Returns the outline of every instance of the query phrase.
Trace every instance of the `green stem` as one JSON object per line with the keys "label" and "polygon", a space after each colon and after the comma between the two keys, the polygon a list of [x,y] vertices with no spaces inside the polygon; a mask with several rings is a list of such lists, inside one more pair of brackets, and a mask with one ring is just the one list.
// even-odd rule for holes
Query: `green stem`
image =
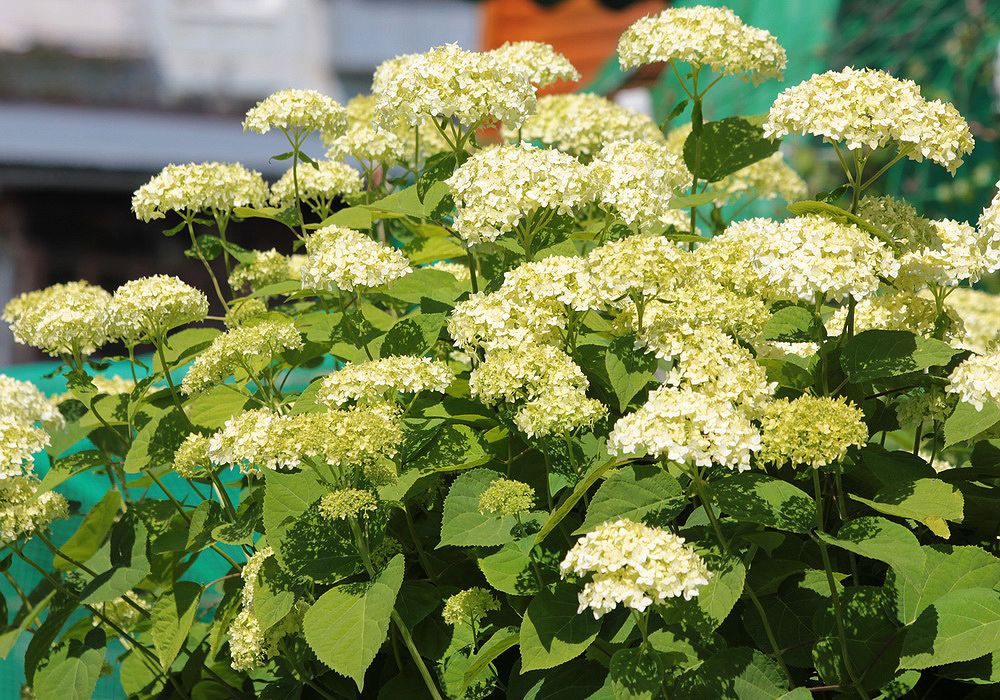
{"label": "green stem", "polygon": [[[842,474],[838,470],[834,476],[836,502],[841,523],[846,522],[848,518],[847,507],[847,503],[843,486]],[[860,585],[860,578],[856,554],[853,552],[849,552],[849,560],[852,571],[852,579],[855,586]]]}
{"label": "green stem", "polygon": [[[842,605],[833,571],[832,565],[827,546],[823,539],[816,537],[815,539],[819,547],[831,596],[844,666],[851,681],[856,690],[864,700],[870,700],[870,696],[866,692],[857,675],[850,657]],[[816,506],[816,527],[818,533],[824,533],[823,497],[821,483],[818,469],[812,469],[812,476]]]}
{"label": "green stem", "polygon": [[209,275],[215,292],[224,310],[228,312],[229,306],[222,292],[216,276],[209,262],[204,256],[198,243],[193,228],[193,217],[188,215],[185,219],[186,226],[192,245],[197,257],[201,262]]}
{"label": "green stem", "polygon": [[177,388],[173,381],[171,374],[171,368],[166,359],[164,351],[165,340],[162,336],[157,338],[154,344],[161,364],[162,372],[167,383],[174,403],[176,407],[182,416],[187,419]]}

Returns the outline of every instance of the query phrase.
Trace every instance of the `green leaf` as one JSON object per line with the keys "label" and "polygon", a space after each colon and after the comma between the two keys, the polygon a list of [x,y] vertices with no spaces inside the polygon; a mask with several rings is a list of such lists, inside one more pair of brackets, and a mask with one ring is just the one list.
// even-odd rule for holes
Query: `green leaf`
{"label": "green leaf", "polygon": [[136,473],[149,468],[172,465],[175,452],[188,434],[190,429],[187,419],[175,408],[152,418],[137,434],[125,458],[124,469],[126,473]]}
{"label": "green leaf", "polygon": [[390,619],[398,592],[402,583],[404,564],[402,555],[396,555],[377,578],[368,584],[352,584],[337,586],[325,592],[305,614],[303,624],[305,639],[319,660],[337,672],[354,680],[359,691],[363,689],[365,672],[371,664],[387,636]]}
{"label": "green leaf", "polygon": [[722,478],[711,483],[711,489],[721,509],[739,519],[791,532],[808,533],[815,524],[816,511],[814,501],[804,492],[791,484],[777,478],[753,472],[745,472]]}
{"label": "green leaf", "polygon": [[92,570],[99,574],[80,591],[81,602],[91,604],[107,602],[121,596],[135,588],[151,571],[146,551],[148,535],[145,524],[137,517],[133,517],[131,509],[112,529],[111,539],[85,564]]}
{"label": "green leaf", "polygon": [[95,628],[82,641],[74,639],[64,642],[49,658],[47,664],[35,673],[33,687],[35,696],[39,698],[65,700],[89,700],[93,695],[102,670],[105,657],[105,636],[102,630]]}
{"label": "green leaf", "polygon": [[463,688],[467,688],[476,678],[485,669],[507,650],[517,645],[519,640],[519,630],[515,627],[505,627],[496,631],[490,639],[484,643],[470,660],[469,664],[465,671],[463,682]]}
{"label": "green leaf", "polygon": [[462,473],[453,483],[444,502],[440,543],[437,547],[452,546],[492,546],[506,544],[514,539],[512,532],[516,525],[516,519],[512,516],[483,515],[479,510],[479,499],[483,491],[494,481],[502,477],[500,473],[487,469],[475,469]]}
{"label": "green leaf", "polygon": [[963,441],[971,441],[1000,422],[1000,405],[992,401],[984,402],[982,410],[978,410],[973,406],[965,401],[959,402],[951,416],[945,421],[944,428],[945,448],[949,447]]}
{"label": "green leaf", "polygon": [[963,518],[964,499],[960,490],[955,486],[939,479],[927,478],[899,484],[881,490],[871,500],[851,494],[851,498],[862,503],[883,514],[916,520],[923,523],[937,535],[946,538],[950,536],[950,531],[946,521],[961,522]]}
{"label": "green leaf", "polygon": [[635,349],[635,337],[630,335],[617,338],[611,342],[604,355],[605,366],[610,385],[618,399],[619,411],[624,411],[633,397],[654,380],[658,362],[655,356]]}
{"label": "green leaf", "polygon": [[544,523],[535,537],[536,544],[541,544],[545,539],[559,524],[586,493],[603,475],[606,471],[617,465],[616,460],[610,460],[600,465],[592,468],[576,485],[571,493],[557,506],[555,510]]}
{"label": "green leaf", "polygon": [[584,697],[594,700],[605,700],[606,696],[599,696],[607,675],[606,669],[596,664],[579,659],[542,673],[538,672],[521,673],[519,668],[515,665],[510,681],[508,696],[512,700],[579,700]]}
{"label": "green leaf", "polygon": [[532,569],[530,553],[535,545],[534,537],[530,536],[504,544],[499,551],[478,559],[477,563],[488,583],[497,590],[512,595],[531,595],[537,593],[539,589],[538,581]]}
{"label": "green leaf", "polygon": [[491,459],[483,443],[481,433],[468,426],[459,424],[449,424],[441,427],[425,449],[408,459],[406,465],[407,470],[414,469],[423,472],[460,472],[484,464]]}
{"label": "green leaf", "polygon": [[712,575],[708,583],[700,589],[696,600],[699,608],[714,622],[716,627],[724,622],[742,595],[745,586],[746,576],[746,567],[738,558],[734,556],[720,562],[713,562],[711,567]]}
{"label": "green leaf", "polygon": [[835,537],[819,531],[815,534],[828,543],[865,557],[886,563],[901,576],[910,579],[915,579],[920,576],[925,567],[926,557],[916,536],[904,526],[879,517],[869,516],[854,519],[844,523]]}
{"label": "green leaf", "polygon": [[811,311],[803,307],[795,305],[786,305],[774,311],[766,323],[762,332],[763,339],[768,341],[789,342],[808,342],[815,341],[817,336],[817,330],[822,328]]}
{"label": "green leaf", "polygon": [[908,331],[894,330],[866,330],[847,341],[841,354],[841,365],[851,382],[856,384],[920,371],[933,366],[944,366],[959,352],[942,341],[923,337]]}
{"label": "green leaf", "polygon": [[765,138],[762,128],[740,117],[731,117],[703,124],[700,135],[692,132],[685,142],[683,152],[685,163],[692,174],[701,179],[714,182],[773,154],[778,150],[779,142]]}
{"label": "green leaf", "polygon": [[654,525],[666,525],[687,506],[688,502],[679,481],[657,465],[630,465],[611,474],[593,496],[584,522],[573,534],[587,533],[602,523],[622,518]]}
{"label": "green leaf", "polygon": [[174,584],[174,590],[165,592],[154,604],[151,611],[151,634],[154,648],[163,670],[169,670],[185,642],[195,618],[202,590],[199,584],[187,581],[179,581]]}
{"label": "green leaf", "polygon": [[925,609],[950,592],[973,588],[992,588],[1000,586],[1000,559],[977,547],[971,546],[930,545],[921,548],[924,555],[925,565],[915,576],[907,570],[906,575],[898,572],[887,581],[887,585],[894,590],[899,621],[905,624],[913,623]]}
{"label": "green leaf", "polygon": [[723,650],[696,668],[683,674],[678,680],[670,696],[692,700],[718,700],[722,698],[738,698],[742,700],[775,700],[787,691],[786,679],[773,661],[759,651],[743,647],[734,647]]}
{"label": "green leaf", "polygon": [[[896,671],[901,640],[897,635],[897,628],[891,618],[891,599],[885,589],[872,587],[853,587],[844,589],[840,599],[849,655],[866,688],[875,689],[890,681]],[[813,649],[813,660],[822,679],[829,684],[850,684],[850,678],[842,662],[841,644],[832,601],[830,601],[817,612],[814,624],[820,635]]]}
{"label": "green leaf", "polygon": [[901,668],[922,669],[955,662],[968,661],[1000,650],[1000,592],[989,588],[968,588],[948,593],[923,610],[907,632],[903,641]]}
{"label": "green leaf", "polygon": [[295,594],[291,591],[285,590],[273,592],[268,589],[260,588],[255,593],[254,602],[254,613],[258,620],[262,631],[266,631],[281,621],[290,611],[295,601]]}
{"label": "green leaf", "polygon": [[360,230],[370,229],[372,224],[372,214],[371,210],[364,206],[357,206],[341,209],[325,219],[320,224],[321,228],[333,225]]}
{"label": "green leaf", "polygon": [[798,216],[810,214],[821,215],[839,222],[853,224],[869,234],[885,243],[891,248],[895,248],[896,242],[894,238],[885,231],[862,218],[842,208],[827,202],[811,200],[805,200],[788,204],[787,209]]}
{"label": "green leaf", "polygon": [[214,430],[221,428],[228,419],[241,412],[248,401],[246,396],[232,387],[216,386],[202,393],[196,395],[184,403],[185,411],[192,424],[199,427]]}
{"label": "green leaf", "polygon": [[402,318],[385,334],[379,353],[382,358],[394,355],[408,355],[421,356],[436,343],[446,320],[446,314],[441,313],[427,314],[420,313]]}
{"label": "green leaf", "polygon": [[[220,335],[220,330],[213,328],[201,327],[199,328],[186,328],[169,336],[163,352],[169,366],[175,368],[192,360],[194,356],[202,351],[210,345],[214,338]],[[153,357],[153,372],[162,373],[164,369],[157,352]]]}
{"label": "green leaf", "polygon": [[452,304],[465,290],[455,277],[449,273],[441,270],[424,267],[416,270],[396,280],[387,288],[373,292],[390,299],[408,304],[420,304],[423,297]]}
{"label": "green leaf", "polygon": [[34,607],[30,611],[25,608],[21,611],[23,615],[20,620],[14,619],[18,626],[0,633],[0,658],[6,659],[21,635],[38,621],[41,614],[47,610],[49,605],[55,597],[55,591],[50,591],[44,598],[34,603]]}
{"label": "green leaf", "polygon": [[719,194],[711,189],[693,194],[686,194],[680,191],[674,192],[669,201],[668,206],[672,209],[685,209],[700,206],[706,204],[713,203]]}
{"label": "green leaf", "polygon": [[[93,556],[101,546],[110,531],[123,501],[118,491],[110,489],[93,507],[86,515],[75,533],[60,547],[61,551],[77,561],[85,561]],[[76,567],[61,557],[55,555],[53,563],[57,569],[70,570]]]}
{"label": "green leaf", "polygon": [[568,585],[558,585],[553,592],[545,589],[530,602],[525,613],[520,631],[521,667],[522,672],[552,668],[579,656],[594,641],[600,629],[600,622],[587,612],[578,613],[579,602],[575,588]]}
{"label": "green leaf", "polygon": [[651,700],[662,696],[664,671],[658,654],[650,647],[644,645],[637,648],[619,650],[611,657],[609,669],[609,679],[612,693],[617,700]]}

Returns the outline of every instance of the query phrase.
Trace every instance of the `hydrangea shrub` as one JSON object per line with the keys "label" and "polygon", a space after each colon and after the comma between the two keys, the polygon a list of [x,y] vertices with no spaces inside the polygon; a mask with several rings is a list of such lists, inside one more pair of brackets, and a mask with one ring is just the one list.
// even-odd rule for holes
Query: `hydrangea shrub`
{"label": "hydrangea shrub", "polygon": [[[974,146],[969,127],[954,108],[881,71],[846,69],[818,75],[782,92],[767,116],[704,121],[704,102],[719,79],[780,79],[787,57],[775,38],[723,9],[693,6],[641,19],[623,35],[618,52],[625,68],[665,61],[687,93],[664,125],[593,94],[536,97],[536,89],[579,74],[548,45],[522,42],[481,54],[450,45],[388,61],[375,72],[373,93],[340,104],[313,91],[283,90],[248,112],[246,131],[284,133],[290,170],[272,185],[239,164],[170,165],[135,192],[132,209],[140,220],[164,219],[213,280],[206,292],[165,274],[130,281],[112,292],[80,280],[22,294],[2,311],[15,339],[57,357],[68,392],[49,398],[31,384],[0,376],[0,535],[8,554],[0,567],[22,602],[4,611],[3,650],[28,633],[25,694],[61,700],[91,697],[100,677],[116,666],[123,698],[783,698],[993,697],[1000,651],[1000,490],[1000,301],[970,286],[1000,267],[1000,194],[975,224],[927,219],[904,201],[873,195],[872,185],[902,157],[954,172]],[[843,170],[844,186],[815,195],[782,158],[777,140],[788,134],[812,135]],[[107,474],[109,492],[82,514],[59,487],[84,472]],[[272,222],[275,247],[250,251],[240,245],[239,223],[252,216]],[[95,354],[116,341],[128,376],[105,378]],[[774,219],[740,217],[743,205],[782,199],[790,212]],[[9,573],[11,560],[35,569],[42,581],[25,591]],[[50,524],[73,515],[79,525],[68,539],[53,536]],[[325,159],[302,149],[316,131],[330,150]],[[34,460],[45,449],[53,463],[42,479]],[[33,538],[52,555],[40,560],[24,547]]]}

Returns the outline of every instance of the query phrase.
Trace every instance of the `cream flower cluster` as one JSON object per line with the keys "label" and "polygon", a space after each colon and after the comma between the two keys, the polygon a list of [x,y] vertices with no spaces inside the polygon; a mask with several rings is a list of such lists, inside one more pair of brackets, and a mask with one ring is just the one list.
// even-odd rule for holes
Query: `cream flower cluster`
{"label": "cream flower cluster", "polygon": [[643,231],[671,225],[682,229],[687,227],[687,210],[671,209],[669,204],[675,190],[690,180],[690,175],[682,160],[672,153],[661,143],[650,141],[617,141],[605,145],[597,154],[591,165],[592,176],[601,206],[619,217],[627,224]]}
{"label": "cream flower cluster", "polygon": [[658,296],[662,290],[670,286],[675,278],[683,275],[689,262],[685,257],[685,253],[674,243],[663,237],[650,235],[634,235],[596,247],[588,256],[591,272],[600,296],[608,306],[626,307],[628,298],[637,296],[645,300],[650,300]]}
{"label": "cream flower cluster", "polygon": [[399,251],[378,242],[361,232],[337,226],[328,226],[315,231],[306,241],[307,259],[301,270],[302,288],[328,292],[351,291],[358,287],[374,287],[386,284],[407,274],[412,271],[406,257]]}
{"label": "cream flower cluster", "polygon": [[231,375],[245,372],[253,376],[283,352],[303,347],[302,339],[292,320],[279,317],[263,317],[230,330],[214,338],[209,347],[196,358],[182,381],[182,390],[187,394],[194,394],[205,390],[221,382]]}
{"label": "cream flower cluster", "polygon": [[982,354],[997,346],[1000,336],[1000,296],[978,290],[959,287],[951,291],[947,299],[946,308],[960,318],[963,331],[957,342],[959,346]]}
{"label": "cream flower cluster", "polygon": [[469,353],[481,348],[490,351],[557,342],[566,328],[566,318],[562,304],[554,300],[526,303],[517,297],[517,291],[509,287],[493,293],[480,292],[457,304],[448,318],[448,333],[459,348]]}
{"label": "cream flower cluster", "polygon": [[529,437],[542,437],[552,434],[565,434],[581,427],[591,425],[607,411],[604,405],[586,396],[589,380],[568,355],[560,349],[549,345],[533,345],[492,351],[470,376],[469,387],[471,395],[491,405],[503,402],[521,403],[513,418],[518,428]]}
{"label": "cream flower cluster", "polygon": [[227,329],[233,329],[242,326],[263,316],[267,315],[268,311],[267,305],[263,300],[255,298],[236,299],[231,304],[224,317],[224,322]]}
{"label": "cream flower cluster", "polygon": [[[591,93],[547,95],[538,100],[536,112],[527,118],[520,131],[520,138],[526,141],[538,141],[564,152],[583,158],[590,157],[607,144],[622,140],[636,140],[663,143],[664,137],[655,121],[647,115],[616,103],[602,96]],[[505,130],[504,135],[508,140],[518,138],[517,130]]]}
{"label": "cream flower cluster", "polygon": [[378,510],[378,498],[371,490],[352,488],[342,488],[328,492],[321,497],[318,508],[322,515],[330,520],[347,519],[361,517]]}
{"label": "cream flower cluster", "polygon": [[352,401],[374,398],[384,399],[391,393],[417,393],[423,391],[445,392],[455,379],[454,372],[443,362],[426,357],[404,356],[397,355],[359,363],[350,363],[324,378],[317,394],[317,401],[334,406],[340,406]]}
{"label": "cream flower cluster", "polygon": [[314,90],[286,89],[271,94],[248,111],[243,123],[244,130],[264,134],[273,129],[295,133],[306,133],[317,131],[328,134],[343,132],[346,127],[347,119],[344,108],[333,99]]}
{"label": "cream flower cluster", "polygon": [[285,256],[273,249],[265,251],[255,251],[251,260],[237,264],[230,273],[229,280],[230,287],[235,290],[257,290],[267,286],[291,279],[298,279],[299,275],[295,271],[292,258],[304,259],[304,256]]}
{"label": "cream flower cluster", "polygon": [[40,482],[35,477],[18,475],[0,480],[0,540],[6,543],[14,542],[24,535],[30,535],[47,527],[54,520],[68,517],[68,503],[62,495],[53,491],[42,491]]}
{"label": "cream flower cluster", "polygon": [[785,51],[770,32],[744,24],[730,9],[699,5],[686,8],[673,8],[639,19],[622,34],[618,46],[618,54],[622,68],[627,69],[658,62],[679,61],[688,62],[697,69],[706,66],[725,75],[750,73],[755,82],[768,78],[781,78],[787,61]]}
{"label": "cream flower cluster", "polygon": [[[691,266],[686,276],[677,279],[673,285],[662,287],[656,299],[648,304],[645,311],[645,323],[641,332],[634,324],[632,330],[656,342],[656,335],[665,331],[669,334],[677,325],[712,325],[728,333],[750,340],[756,339],[771,316],[768,304],[759,296],[739,293],[707,276],[695,266]],[[635,310],[630,308],[626,315],[630,321],[635,321]]]}
{"label": "cream flower cluster", "polygon": [[664,386],[651,392],[646,403],[634,412],[619,418],[609,435],[607,444],[609,453],[623,455],[644,454],[682,464],[705,466],[716,464],[740,471],[749,470],[751,454],[760,449],[761,443],[760,435],[745,414],[731,403],[688,388]]}
{"label": "cream flower cluster", "polygon": [[11,416],[29,424],[40,423],[48,429],[57,429],[65,426],[65,419],[59,410],[55,402],[47,397],[31,382],[19,380],[0,373],[0,413]]}
{"label": "cream flower cluster", "polygon": [[766,408],[761,418],[761,425],[763,436],[758,458],[761,462],[779,465],[790,463],[794,466],[805,465],[816,469],[843,460],[850,446],[863,446],[868,440],[868,430],[863,420],[864,416],[858,407],[844,399],[804,395],[792,401],[785,399],[776,401]]}
{"label": "cream flower cluster", "polygon": [[387,407],[372,405],[344,411],[333,410],[317,413],[281,414],[268,409],[253,409],[232,417],[209,440],[208,457],[214,465],[236,465],[246,472],[256,472],[261,469],[281,470],[299,468],[305,459],[321,459],[332,466],[360,466],[364,468],[375,465],[383,459],[394,457],[403,438],[395,411]]}
{"label": "cream flower cluster", "polygon": [[209,438],[199,434],[193,433],[188,435],[176,450],[173,459],[173,469],[179,476],[188,479],[204,476],[204,469],[210,468],[211,462],[208,455],[209,445]]}
{"label": "cream flower cluster", "polygon": [[580,576],[591,576],[579,594],[579,613],[590,607],[597,619],[621,605],[641,612],[669,598],[683,597],[686,601],[698,595],[700,589],[710,581],[711,574],[702,558],[692,549],[684,544],[685,539],[668,531],[624,519],[605,523],[579,539],[566,556],[560,566],[563,577],[571,573]]}
{"label": "cream flower cluster", "polygon": [[985,242],[986,256],[990,264],[990,271],[995,271],[1000,259],[1000,181],[996,184],[998,191],[987,207],[983,211],[978,222],[978,235]]}
{"label": "cream flower cluster", "polygon": [[254,600],[258,583],[258,577],[266,559],[273,556],[273,548],[265,547],[249,557],[241,572],[243,587],[241,594],[241,609],[230,626],[228,635],[232,668],[238,671],[252,670],[263,664],[275,650],[272,637],[270,645],[255,613]]}
{"label": "cream flower cluster", "polygon": [[[873,329],[892,330],[908,330],[920,335],[931,337],[936,330],[937,314],[936,304],[933,300],[905,291],[899,291],[866,298],[858,302],[855,308],[854,327],[855,333]],[[827,333],[832,336],[840,335],[844,327],[847,315],[847,307],[841,307],[834,312],[826,322]],[[953,311],[947,308],[943,311],[949,318],[952,335],[961,337],[963,330],[962,319]]]}
{"label": "cream flower cluster", "polygon": [[488,53],[465,51],[454,43],[434,48],[425,53],[400,57],[378,69],[373,80],[373,90],[376,100],[376,121],[382,128],[393,129],[400,119],[412,125],[420,124],[428,117],[456,120],[467,127],[496,120],[510,126],[518,127],[535,108],[535,91],[524,72]]}
{"label": "cream flower cluster", "polygon": [[[339,196],[354,194],[361,191],[364,185],[359,172],[348,164],[332,160],[316,161],[316,166],[309,164],[301,164],[297,167],[298,189],[300,199],[314,208],[319,205],[329,206],[332,201]],[[290,168],[271,187],[270,203],[274,206],[291,206],[295,200],[295,174]]]}
{"label": "cream flower cluster", "polygon": [[974,406],[977,411],[981,411],[987,402],[1000,402],[1000,351],[995,350],[983,355],[973,355],[957,366],[949,376],[949,383],[946,388],[947,392],[957,395],[960,399]]}
{"label": "cream flower cluster", "polygon": [[6,304],[2,319],[9,324],[16,342],[36,347],[53,356],[67,355],[76,353],[89,354],[106,343],[108,339],[108,310],[112,296],[104,289],[82,281],[54,285],[41,290],[23,293]]}
{"label": "cream flower cluster", "polygon": [[403,159],[406,152],[407,129],[387,130],[374,125],[375,98],[371,95],[359,95],[349,100],[345,108],[347,119],[347,128],[343,134],[322,134],[324,141],[328,147],[327,158],[338,160],[350,156],[362,162],[390,164]]}
{"label": "cream flower cluster", "polygon": [[493,481],[480,495],[478,507],[481,514],[488,515],[511,516],[531,510],[535,502],[535,496],[534,489],[529,485],[520,481],[504,478],[500,478]]}
{"label": "cream flower cluster", "polygon": [[174,275],[155,275],[130,281],[119,287],[113,294],[109,310],[109,335],[131,345],[161,337],[168,331],[179,326],[204,320],[208,313],[208,300],[203,292],[187,284]]}
{"label": "cream flower cluster", "polygon": [[535,262],[527,262],[506,273],[503,283],[497,293],[502,296],[533,304],[556,302],[574,311],[581,312],[598,309],[601,305],[586,258],[554,255]]}
{"label": "cream flower cluster", "polygon": [[457,280],[467,282],[471,279],[471,273],[467,264],[459,263],[448,261],[437,261],[427,266],[431,269],[441,270],[453,276]]}
{"label": "cream flower cluster", "polygon": [[0,481],[33,473],[34,461],[33,455],[46,447],[50,441],[48,434],[14,413],[0,412]]}
{"label": "cream flower cluster", "polygon": [[926,158],[944,167],[952,174],[961,165],[963,157],[973,151],[974,141],[966,121],[950,103],[925,100],[915,82],[898,79],[881,70],[848,68],[822,73],[784,91],[775,99],[763,128],[766,136],[774,138],[791,134],[812,134],[846,145],[851,151],[863,147],[874,149],[892,145],[913,160],[920,161]]}
{"label": "cream flower cluster", "polygon": [[230,212],[237,207],[261,207],[268,199],[268,187],[259,172],[250,170],[237,163],[208,162],[198,164],[168,165],[132,195],[132,209],[138,219],[146,222],[164,218],[169,211],[188,216],[204,212]]}
{"label": "cream flower cluster", "polygon": [[495,611],[500,609],[499,601],[488,591],[480,587],[473,587],[450,596],[445,602],[442,614],[446,623],[450,625],[466,624],[475,625],[483,619],[491,611]]}
{"label": "cream flower cluster", "polygon": [[575,158],[555,150],[543,149],[524,143],[517,145],[504,145],[483,149],[469,158],[446,181],[456,202],[455,232],[469,244],[495,240],[500,236],[511,231],[531,215],[543,209],[565,214],[593,199],[594,193],[589,170]]}
{"label": "cream flower cluster", "polygon": [[559,81],[575,81],[580,79],[580,73],[564,55],[556,51],[550,44],[533,41],[519,41],[517,42],[506,42],[501,46],[487,52],[501,63],[523,73],[528,82],[538,87],[545,87]]}

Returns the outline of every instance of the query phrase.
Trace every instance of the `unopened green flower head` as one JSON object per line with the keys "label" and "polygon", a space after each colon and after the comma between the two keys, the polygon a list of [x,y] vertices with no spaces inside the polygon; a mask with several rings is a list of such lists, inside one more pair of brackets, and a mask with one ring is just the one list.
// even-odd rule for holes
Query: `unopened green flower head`
{"label": "unopened green flower head", "polygon": [[205,475],[205,470],[212,466],[208,456],[209,438],[196,433],[188,435],[175,452],[173,460],[173,467],[179,476],[187,479],[200,477]]}
{"label": "unopened green flower head", "polygon": [[974,406],[977,411],[982,411],[987,403],[1000,402],[1000,350],[995,350],[982,355],[974,355],[965,360],[955,368],[949,376],[949,383],[945,391],[956,395],[962,400]]}
{"label": "unopened green flower head", "polygon": [[3,320],[9,324],[16,342],[36,347],[52,356],[92,353],[108,341],[109,308],[112,296],[103,289],[83,281],[53,285],[41,290],[24,293],[7,303],[3,313]]}
{"label": "unopened green flower head", "polygon": [[605,523],[578,540],[560,565],[561,575],[591,576],[579,594],[579,613],[590,607],[596,620],[620,605],[642,612],[650,606],[672,598],[683,597],[686,601],[695,597],[712,576],[703,559],[678,536],[668,531],[624,519]]}
{"label": "unopened green flower head", "polygon": [[243,125],[244,130],[263,134],[269,132],[272,128],[286,132],[305,134],[316,131],[328,134],[342,133],[346,127],[347,121],[346,113],[343,107],[333,99],[315,90],[286,89],[271,94],[247,112]]}
{"label": "unopened green flower head", "polygon": [[891,146],[917,162],[927,158],[954,174],[965,156],[973,151],[974,141],[966,121],[952,104],[938,100],[929,101],[922,96],[919,86],[911,80],[899,80],[883,70],[847,68],[818,74],[778,95],[763,126],[765,136],[775,138],[790,134],[811,134],[838,143],[844,143],[850,151],[862,148],[875,149]]}
{"label": "unopened green flower head", "polygon": [[495,120],[516,128],[535,108],[535,91],[524,72],[488,53],[465,51],[454,43],[434,48],[424,53],[404,56],[385,63],[376,70],[372,88],[376,99],[376,121],[382,128],[393,129],[400,119],[412,125],[422,124],[427,117],[443,120],[455,119],[467,129]]}
{"label": "unopened green flower head", "polygon": [[294,175],[292,168],[285,172],[278,181],[271,186],[271,205],[284,207],[289,206],[295,202],[295,180],[297,176],[299,197],[312,207],[320,205],[329,206],[337,197],[354,194],[362,190],[364,184],[358,171],[346,163],[330,160],[316,161],[316,166],[308,164],[299,164]]}
{"label": "unopened green flower head", "polygon": [[428,391],[443,393],[455,378],[454,372],[443,362],[426,357],[402,356],[389,356],[375,360],[358,363],[350,363],[325,378],[317,395],[317,400],[330,405],[337,406],[367,398],[383,399],[389,394]]}
{"label": "unopened green flower head", "polygon": [[547,43],[532,41],[520,41],[516,42],[506,42],[499,47],[488,52],[502,63],[522,72],[530,83],[538,87],[545,87],[558,81],[572,81],[579,80],[580,74],[568,59]]}
{"label": "unopened green flower head", "polygon": [[537,148],[527,143],[516,145],[502,145],[480,150],[459,167],[447,181],[456,204],[455,229],[457,234],[470,245],[486,241],[493,241],[502,235],[511,232],[520,224],[531,225],[527,218],[541,210],[566,214],[593,200],[595,194],[588,168],[573,157],[555,150]]}
{"label": "unopened green flower head", "polygon": [[511,516],[529,511],[534,506],[535,500],[534,488],[523,482],[504,478],[500,478],[492,482],[482,493],[479,500],[479,512],[485,515]]}
{"label": "unopened green flower head", "polygon": [[378,510],[378,498],[372,491],[353,488],[343,488],[328,492],[320,499],[319,508],[320,513],[325,517],[332,520],[357,518],[365,516]]}
{"label": "unopened green flower head", "polygon": [[[537,141],[569,154],[586,159],[597,153],[604,145],[622,140],[645,141],[656,143],[664,143],[663,134],[653,119],[645,114],[616,103],[605,97],[591,93],[574,93],[542,96],[538,101],[537,111],[528,117],[520,131],[520,137],[526,141]],[[504,136],[509,140],[518,138],[518,130],[504,130]]]}
{"label": "unopened green flower head", "polygon": [[133,194],[132,209],[139,220],[148,221],[165,218],[167,213],[174,212],[183,216],[191,216],[201,213],[228,213],[237,207],[260,207],[267,201],[268,187],[259,172],[248,169],[237,163],[208,163],[176,165],[171,163]]}
{"label": "unopened green flower head", "polygon": [[130,346],[143,341],[155,340],[164,336],[166,332],[179,326],[204,320],[208,313],[208,300],[204,293],[174,276],[166,275],[156,275],[129,281],[118,288],[112,298],[109,313],[109,335],[123,341]]}
{"label": "unopened green flower head", "polygon": [[184,393],[191,394],[206,390],[240,371],[258,372],[286,350],[300,349],[304,343],[292,319],[274,316],[267,316],[251,320],[216,337],[205,351],[198,356],[183,379],[181,386]]}
{"label": "unopened green flower head", "polygon": [[[148,612],[151,608],[146,599],[134,591],[129,591],[123,595],[99,605],[99,609],[103,616],[107,618],[119,628],[127,632],[131,632],[144,617],[137,607]],[[102,624],[102,619],[94,616],[91,623],[96,627]],[[113,628],[108,631],[114,632]]]}
{"label": "unopened green flower head", "polygon": [[255,251],[252,259],[246,262],[241,262],[234,267],[229,277],[229,283],[232,289],[237,290],[249,289],[255,291],[264,287],[291,279],[298,279],[298,275],[293,272],[290,259],[273,249],[265,251]]}
{"label": "unopened green flower head", "polygon": [[267,305],[263,300],[255,298],[245,298],[236,300],[232,302],[224,320],[226,327],[229,329],[237,328],[268,314],[268,309]]}
{"label": "unopened green flower head", "polygon": [[319,229],[309,236],[306,242],[308,257],[301,271],[302,288],[328,292],[352,291],[360,287],[369,288],[386,284],[407,274],[412,271],[407,259],[400,251],[378,242],[363,233],[334,225]]}
{"label": "unopened green flower head", "polygon": [[618,46],[618,54],[622,68],[627,69],[658,62],[681,61],[689,63],[697,70],[702,67],[710,67],[713,71],[726,75],[749,73],[755,83],[767,78],[781,78],[787,62],[786,52],[770,32],[744,24],[729,8],[699,5],[693,7],[673,8],[639,19],[622,34]]}
{"label": "unopened green flower head", "polygon": [[620,418],[609,435],[607,444],[609,453],[618,455],[643,454],[681,464],[705,467],[717,464],[734,470],[743,471],[750,469],[750,456],[760,449],[761,439],[745,412],[737,408],[730,402],[704,394],[687,387],[663,386],[651,392],[646,403],[635,411]]}
{"label": "unopened green flower head", "polygon": [[0,414],[6,414],[29,424],[39,423],[48,428],[62,428],[65,424],[65,420],[54,401],[45,396],[33,383],[16,379],[4,374],[0,374]]}
{"label": "unopened green flower head", "polygon": [[868,430],[864,422],[864,414],[858,407],[842,398],[822,397],[804,395],[794,400],[783,399],[776,401],[766,408],[761,418],[761,425],[763,436],[758,458],[761,462],[778,465],[789,463],[817,468],[829,465],[842,460],[851,446],[863,446],[868,441]]}
{"label": "unopened green flower head", "polygon": [[68,503],[62,495],[53,491],[42,491],[40,482],[32,476],[16,475],[0,479],[0,539],[7,543],[14,542],[22,536],[33,534],[48,527],[54,520],[68,517]]}
{"label": "unopened green flower head", "polygon": [[483,619],[491,611],[500,610],[500,604],[490,592],[480,587],[473,587],[450,596],[445,602],[442,614],[446,623],[451,625],[466,624],[475,625]]}
{"label": "unopened green flower head", "polygon": [[643,231],[672,225],[684,229],[687,211],[669,207],[675,190],[690,180],[690,175],[682,160],[672,153],[661,143],[650,141],[623,141],[608,143],[597,154],[591,165],[591,169],[601,206],[619,217],[627,224]]}

